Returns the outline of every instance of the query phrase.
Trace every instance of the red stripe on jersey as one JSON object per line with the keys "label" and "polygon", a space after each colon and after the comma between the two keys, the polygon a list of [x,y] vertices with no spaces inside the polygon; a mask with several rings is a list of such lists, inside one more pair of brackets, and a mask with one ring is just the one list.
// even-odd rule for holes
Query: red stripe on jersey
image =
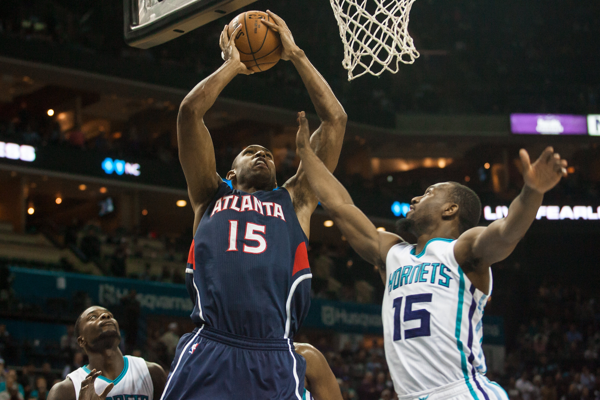
{"label": "red stripe on jersey", "polygon": [[302,270],[310,268],[308,259],[307,250],[305,242],[301,242],[298,246],[295,254],[294,265],[293,269],[292,276],[298,272]]}
{"label": "red stripe on jersey", "polygon": [[195,270],[195,251],[194,253],[195,245],[194,240],[193,240],[189,251],[187,263],[192,265],[194,270]]}

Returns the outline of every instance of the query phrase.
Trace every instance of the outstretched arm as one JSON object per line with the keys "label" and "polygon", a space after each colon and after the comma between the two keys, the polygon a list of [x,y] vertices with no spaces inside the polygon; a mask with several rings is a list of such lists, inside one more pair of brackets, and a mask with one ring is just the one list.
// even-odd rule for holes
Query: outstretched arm
{"label": "outstretched arm", "polygon": [[312,149],[309,142],[309,127],[303,111],[298,118],[300,125],[297,136],[297,151],[303,165],[305,175],[319,201],[329,213],[340,230],[353,248],[360,256],[373,265],[384,267],[389,248],[403,240],[399,236],[386,232],[377,231],[373,223],[356,207],[347,191],[325,166]]}
{"label": "outstretched arm", "polygon": [[520,156],[523,167],[523,176],[525,183],[521,193],[514,199],[509,208],[507,217],[493,222],[487,227],[479,227],[471,229],[460,236],[455,246],[455,258],[460,265],[466,267],[468,272],[473,272],[488,275],[488,269],[491,264],[502,260],[509,256],[536,218],[537,212],[542,203],[544,193],[556,186],[562,177],[567,175],[567,161],[561,159],[559,154],[554,152],[553,147],[548,147],[533,165],[526,150],[521,149]]}
{"label": "outstretched arm", "polygon": [[[232,40],[227,39],[227,25],[221,34],[220,43],[226,61],[218,70],[198,84],[184,99],[180,106],[177,122],[177,132],[179,152],[179,158],[187,181],[190,200],[195,214],[194,233],[205,210],[218,188],[220,181],[216,171],[216,164],[213,143],[209,132],[204,123],[204,115],[210,109],[225,86],[238,74],[252,74],[240,61],[239,53]],[[232,34],[233,38],[237,33],[238,29]]]}
{"label": "outstretched arm", "polygon": [[[310,139],[310,144],[329,171],[335,170],[341,150],[347,119],[345,111],[326,81],[309,60],[304,52],[295,43],[292,35],[284,20],[269,10],[268,13],[274,22],[265,21],[266,25],[280,34],[283,47],[282,59],[292,61],[306,87],[321,123]],[[310,217],[319,202],[310,189],[310,185],[307,181],[301,164],[297,173],[284,185],[292,197],[297,215],[306,234],[309,235]]]}

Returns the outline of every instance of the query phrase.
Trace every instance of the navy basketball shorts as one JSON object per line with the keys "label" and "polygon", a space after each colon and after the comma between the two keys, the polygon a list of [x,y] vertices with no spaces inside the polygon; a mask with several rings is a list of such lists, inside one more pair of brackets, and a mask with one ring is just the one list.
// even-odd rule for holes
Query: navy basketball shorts
{"label": "navy basketball shorts", "polygon": [[291,339],[257,339],[239,336],[213,329],[205,325],[189,333],[183,335],[179,342],[163,395],[161,400],[301,400],[303,395],[306,366],[306,360],[294,351],[294,347]]}

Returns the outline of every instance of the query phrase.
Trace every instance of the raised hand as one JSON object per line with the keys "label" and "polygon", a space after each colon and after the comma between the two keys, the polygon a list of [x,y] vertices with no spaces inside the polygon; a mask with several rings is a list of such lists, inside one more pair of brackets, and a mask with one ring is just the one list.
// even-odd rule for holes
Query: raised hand
{"label": "raised hand", "polygon": [[560,158],[559,154],[554,152],[553,147],[547,147],[537,160],[531,164],[529,155],[525,149],[520,150],[520,156],[523,167],[523,177],[526,185],[535,190],[543,194],[553,188],[560,180],[562,176],[567,176],[567,161]]}
{"label": "raised hand", "polygon": [[241,27],[241,23],[232,33],[231,37],[229,37],[228,32],[228,25],[225,26],[220,36],[219,44],[222,51],[221,55],[224,61],[228,61],[230,60],[238,64],[239,70],[238,74],[252,75],[254,72],[248,69],[240,60],[240,55],[239,51],[235,45],[235,38],[239,32],[242,26]]}
{"label": "raised hand", "polygon": [[263,20],[262,22],[275,32],[278,32],[280,36],[283,48],[281,59],[286,60],[290,60],[296,55],[300,53],[300,49],[295,43],[292,33],[283,19],[274,13],[269,10],[267,10],[268,15],[272,18],[274,22]]}
{"label": "raised hand", "polygon": [[310,138],[309,125],[307,120],[305,116],[305,112],[301,110],[298,114],[297,120],[299,124],[299,128],[297,134],[296,142],[298,155],[300,156],[300,152],[304,149],[310,148]]}
{"label": "raised hand", "polygon": [[96,371],[94,368],[86,377],[82,382],[81,387],[79,394],[79,400],[105,400],[111,390],[115,384],[111,383],[103,390],[102,394],[98,395],[95,390],[95,381],[98,376],[101,375],[101,371]]}

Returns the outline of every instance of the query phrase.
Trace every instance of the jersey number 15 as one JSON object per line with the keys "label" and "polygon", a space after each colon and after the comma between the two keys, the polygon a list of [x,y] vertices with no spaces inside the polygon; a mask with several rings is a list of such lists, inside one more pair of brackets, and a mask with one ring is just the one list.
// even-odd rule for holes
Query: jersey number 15
{"label": "jersey number 15", "polygon": [[[250,246],[246,244],[243,245],[243,252],[253,254],[262,254],[267,248],[267,243],[264,236],[266,230],[266,226],[247,222],[246,225],[244,240],[258,243],[256,246]],[[238,229],[239,221],[235,220],[229,220],[229,246],[227,251],[238,251],[237,244]],[[260,233],[264,234],[260,235]]]}
{"label": "jersey number 15", "polygon": [[[406,329],[404,332],[404,338],[407,339],[431,335],[430,329],[431,315],[426,309],[414,310],[412,308],[413,304],[418,303],[432,302],[432,294],[430,293],[406,296],[406,301],[403,320],[406,324],[407,321],[420,320],[421,323],[419,328]],[[395,310],[394,315],[394,325],[393,340],[398,341],[402,339],[401,334],[401,328],[400,313],[403,300],[403,297],[394,298],[393,305]]]}

